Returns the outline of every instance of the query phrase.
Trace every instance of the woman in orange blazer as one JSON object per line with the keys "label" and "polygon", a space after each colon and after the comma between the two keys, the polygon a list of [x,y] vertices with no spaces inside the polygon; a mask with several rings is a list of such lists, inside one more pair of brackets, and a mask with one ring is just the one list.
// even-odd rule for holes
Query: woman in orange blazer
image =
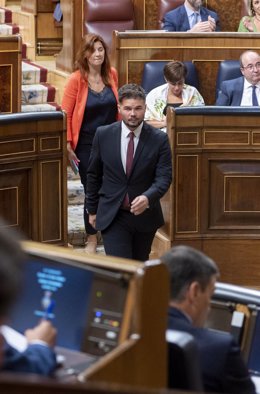
{"label": "woman in orange blazer", "polygon": [[[82,185],[83,184],[86,199],[86,178],[92,143],[97,127],[110,124],[116,121],[118,116],[117,107],[118,96],[117,92],[118,82],[117,73],[115,69],[111,67],[107,51],[107,47],[102,37],[95,34],[87,34],[83,38],[76,60],[75,67],[76,71],[71,74],[66,84],[62,101],[62,109],[66,111],[67,115],[67,143],[68,157],[73,169],[78,167]],[[84,219],[86,232],[88,237],[85,250],[88,252],[95,252],[97,244],[97,232],[89,223],[86,208],[84,203]]]}

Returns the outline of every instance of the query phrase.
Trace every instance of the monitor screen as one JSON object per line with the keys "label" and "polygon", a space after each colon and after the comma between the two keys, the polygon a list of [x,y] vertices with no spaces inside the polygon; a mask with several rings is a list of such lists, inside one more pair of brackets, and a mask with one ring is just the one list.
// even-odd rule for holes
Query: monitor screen
{"label": "monitor screen", "polygon": [[120,334],[120,330],[124,312],[125,303],[128,287],[128,277],[123,274],[93,267],[86,264],[59,258],[54,259],[31,255],[26,262],[25,267],[23,290],[11,314],[10,326],[16,330],[22,333],[28,328],[36,326],[41,318],[50,319],[58,330],[56,345],[73,350],[88,352],[91,354],[100,356],[110,351],[113,347],[117,346]]}

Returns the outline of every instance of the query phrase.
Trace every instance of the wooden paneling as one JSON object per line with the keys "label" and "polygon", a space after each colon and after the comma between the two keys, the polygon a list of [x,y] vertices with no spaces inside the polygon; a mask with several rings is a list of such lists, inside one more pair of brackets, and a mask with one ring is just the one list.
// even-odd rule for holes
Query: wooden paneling
{"label": "wooden paneling", "polygon": [[174,171],[171,192],[162,199],[162,203],[166,224],[159,231],[158,239],[154,242],[153,251],[157,256],[163,252],[166,245],[188,244],[202,250],[215,259],[220,268],[221,276],[221,281],[247,286],[259,286],[260,278],[259,263],[260,239],[260,147],[258,138],[260,127],[260,120],[257,110],[249,109],[240,109],[209,107],[203,108],[181,108],[168,112],[168,132],[172,146]]}
{"label": "wooden paneling", "polygon": [[237,60],[242,52],[250,48],[259,51],[260,33],[255,33],[251,34],[247,33],[194,33],[190,35],[186,33],[162,33],[134,32],[122,32],[114,34],[114,44],[116,56],[115,62],[119,75],[119,86],[129,82],[141,83],[142,74],[144,63],[148,61],[170,61],[174,59],[182,61],[192,61],[195,65],[198,73],[199,81],[199,89],[207,105],[212,105],[215,103],[216,81],[218,66],[220,61],[225,60]]}
{"label": "wooden paneling", "polygon": [[60,112],[46,113],[5,115],[0,116],[0,216],[6,220],[9,225],[18,229],[28,238],[36,241],[67,244],[67,209],[66,134],[64,114]]}
{"label": "wooden paneling", "polygon": [[17,35],[13,35],[11,36],[0,36],[0,82],[1,86],[0,93],[0,113],[6,113],[19,112],[21,108],[21,58],[22,44],[21,37]]}

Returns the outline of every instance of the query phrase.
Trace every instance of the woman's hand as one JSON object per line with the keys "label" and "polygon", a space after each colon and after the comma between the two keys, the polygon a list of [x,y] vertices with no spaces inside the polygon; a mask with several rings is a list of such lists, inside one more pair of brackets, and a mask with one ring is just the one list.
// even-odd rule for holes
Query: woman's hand
{"label": "woman's hand", "polygon": [[243,23],[246,29],[250,32],[254,32],[253,24],[252,23],[250,19],[249,18],[245,18],[243,21]]}
{"label": "woman's hand", "polygon": [[68,157],[69,161],[73,161],[73,160],[78,164],[80,161],[77,157],[74,151],[71,146],[70,142],[67,143],[67,147]]}

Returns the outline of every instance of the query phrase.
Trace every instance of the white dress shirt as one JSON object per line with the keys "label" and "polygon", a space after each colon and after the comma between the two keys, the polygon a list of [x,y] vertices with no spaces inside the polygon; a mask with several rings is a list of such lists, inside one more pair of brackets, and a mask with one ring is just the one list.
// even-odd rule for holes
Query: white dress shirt
{"label": "white dress shirt", "polygon": [[[244,87],[242,97],[241,106],[252,106],[252,84],[250,83],[245,79],[244,80]],[[256,94],[259,105],[260,103],[260,83],[256,84]]]}

